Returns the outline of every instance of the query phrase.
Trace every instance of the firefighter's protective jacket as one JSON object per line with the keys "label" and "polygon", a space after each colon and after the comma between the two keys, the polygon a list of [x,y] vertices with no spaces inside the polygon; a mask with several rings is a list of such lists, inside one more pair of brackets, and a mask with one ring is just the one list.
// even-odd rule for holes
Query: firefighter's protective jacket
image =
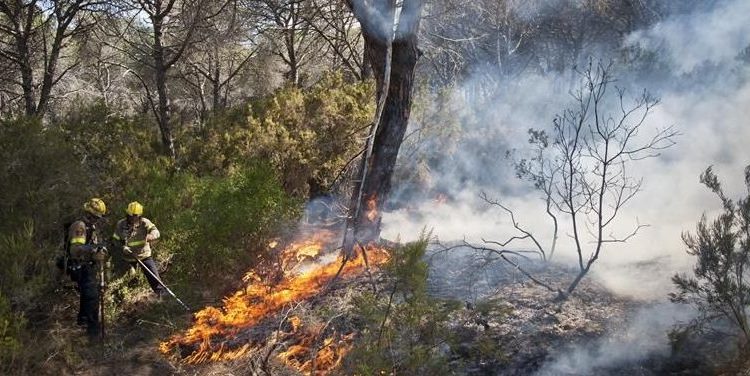
{"label": "firefighter's protective jacket", "polygon": [[130,261],[135,261],[135,258],[142,260],[151,256],[151,247],[149,243],[146,239],[147,235],[151,235],[152,240],[158,239],[160,235],[159,231],[153,223],[146,218],[142,217],[133,225],[129,224],[127,218],[119,220],[115,228],[113,239],[117,242],[131,249],[132,255],[123,254],[124,259]]}
{"label": "firefighter's protective jacket", "polygon": [[83,261],[91,261],[92,250],[89,246],[93,244],[99,244],[99,236],[94,225],[88,225],[82,220],[78,220],[71,224],[68,229],[68,236],[70,255],[74,260]]}

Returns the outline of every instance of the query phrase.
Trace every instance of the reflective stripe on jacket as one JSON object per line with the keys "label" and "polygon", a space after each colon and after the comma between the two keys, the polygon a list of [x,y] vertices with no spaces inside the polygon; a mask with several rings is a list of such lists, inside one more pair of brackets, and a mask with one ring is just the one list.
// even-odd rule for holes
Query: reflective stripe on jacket
{"label": "reflective stripe on jacket", "polygon": [[[70,256],[74,259],[84,261],[88,260],[91,255],[84,246],[88,244],[97,244],[99,241],[97,231],[94,229],[87,229],[86,223],[82,220],[78,220],[71,224],[68,229],[68,236],[70,248]],[[91,235],[86,235],[88,230]]]}
{"label": "reflective stripe on jacket", "polygon": [[[153,223],[146,218],[142,217],[134,226],[130,226],[126,218],[118,221],[113,235],[113,239],[124,245],[128,246],[136,257],[141,260],[151,256],[151,245],[146,241],[146,237],[149,233],[154,239],[158,239],[160,235],[159,231]],[[134,260],[133,256],[123,255],[126,260]]]}

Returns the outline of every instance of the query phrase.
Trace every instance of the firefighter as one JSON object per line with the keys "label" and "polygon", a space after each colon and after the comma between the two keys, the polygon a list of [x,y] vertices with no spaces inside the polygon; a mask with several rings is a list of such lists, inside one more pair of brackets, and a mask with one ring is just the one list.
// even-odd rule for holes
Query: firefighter
{"label": "firefighter", "polygon": [[77,321],[79,325],[86,326],[89,337],[94,338],[100,334],[100,320],[98,312],[98,305],[100,296],[97,281],[97,263],[103,263],[107,255],[106,249],[101,242],[103,238],[100,234],[97,227],[106,213],[106,205],[100,198],[92,198],[83,204],[83,214],[82,218],[72,223],[68,229],[69,248],[71,260],[70,272],[72,278],[76,281],[80,295],[80,303]]}
{"label": "firefighter", "polygon": [[[152,242],[160,238],[160,233],[156,226],[148,219],[143,216],[143,205],[136,201],[127,204],[126,213],[126,217],[118,221],[113,236],[113,241],[121,247],[123,259],[129,263],[133,269],[139,264],[141,264],[141,268],[148,281],[151,288],[157,297],[161,297],[164,291],[164,287],[161,283],[156,262],[152,257],[151,241]],[[138,259],[142,263],[137,263]]]}

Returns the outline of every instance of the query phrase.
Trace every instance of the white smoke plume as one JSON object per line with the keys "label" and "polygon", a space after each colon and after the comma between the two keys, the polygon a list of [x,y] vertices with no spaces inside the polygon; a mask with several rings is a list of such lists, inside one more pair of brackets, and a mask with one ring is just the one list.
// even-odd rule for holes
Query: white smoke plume
{"label": "white smoke plume", "polygon": [[[693,229],[703,213],[711,217],[721,209],[720,201],[698,181],[699,174],[712,165],[730,198],[746,194],[742,175],[744,167],[750,163],[748,107],[750,103],[750,64],[741,58],[750,46],[750,1],[718,1],[712,8],[665,19],[646,30],[637,31],[627,38],[625,48],[653,49],[669,68],[660,72],[659,80],[640,80],[625,67],[618,68],[619,86],[647,89],[662,100],[646,122],[649,127],[674,125],[681,134],[676,145],[657,158],[632,163],[630,173],[644,178],[643,190],[620,215],[616,231],[628,232],[636,223],[650,224],[625,244],[607,244],[590,277],[598,279],[616,293],[662,303],[651,307],[618,334],[592,347],[576,348],[546,366],[541,374],[585,374],[600,366],[640,358],[667,350],[665,333],[673,323],[688,318],[665,300],[673,288],[670,277],[676,273],[690,271],[693,261],[685,252],[680,234]],[[482,190],[514,210],[520,223],[548,242],[551,229],[539,193],[515,178],[510,164],[502,157],[507,149],[527,146],[527,128],[549,129],[554,115],[573,102],[560,85],[561,78],[539,77],[520,77],[509,91],[511,95],[500,96],[497,102],[482,108],[466,106],[480,122],[480,129],[462,128],[467,137],[487,141],[486,148],[468,148],[451,155],[452,163],[491,176],[497,184],[478,183],[438,171],[432,171],[434,183],[451,188],[451,200],[445,203],[427,202],[416,208],[402,209],[384,214],[382,236],[410,241],[425,227],[443,241],[466,239],[479,242],[482,238],[503,241],[514,233],[507,215],[482,203],[478,196]],[[564,230],[560,235],[558,262],[572,261],[574,255],[568,235]],[[471,90],[459,86],[455,95],[465,99]],[[494,148],[492,156],[476,154]],[[519,244],[514,246],[529,249],[531,244]]]}
{"label": "white smoke plume", "polygon": [[747,18],[750,13],[750,2],[742,0],[721,1],[711,10],[704,13],[679,15],[658,23],[653,28],[632,33],[627,40],[627,44],[640,46],[649,49],[661,51],[669,60],[672,66],[676,68],[678,73],[689,73],[704,64],[722,64],[730,62],[736,58],[738,52],[748,47],[748,35],[750,35],[750,23]]}
{"label": "white smoke plume", "polygon": [[667,338],[663,333],[669,330],[676,321],[688,320],[693,313],[683,307],[667,303],[663,303],[640,309],[635,316],[631,325],[616,331],[609,337],[599,339],[585,345],[575,345],[551,356],[554,360],[545,364],[536,374],[537,376],[558,375],[596,375],[607,374],[606,370],[617,369],[618,365],[631,366],[633,362],[652,357],[669,355],[671,346]]}
{"label": "white smoke plume", "polygon": [[[636,32],[627,39],[628,44],[648,48],[657,41],[679,68],[660,82],[649,82],[646,88],[662,99],[647,121],[647,128],[674,125],[681,134],[675,146],[663,152],[660,157],[632,163],[631,174],[644,177],[643,190],[621,215],[617,230],[626,234],[637,222],[650,225],[625,244],[608,244],[596,270],[604,277],[611,268],[611,287],[625,294],[638,281],[645,285],[640,275],[632,282],[623,272],[623,263],[657,259],[670,269],[655,277],[659,283],[645,282],[652,297],[664,297],[670,286],[669,277],[676,271],[685,270],[689,265],[681,240],[681,234],[694,228],[702,213],[720,210],[720,202],[697,181],[700,173],[711,164],[724,183],[728,193],[735,196],[743,193],[742,170],[750,161],[746,146],[750,136],[745,107],[750,103],[750,86],[748,65],[736,58],[750,43],[750,32],[737,33],[749,27],[745,17],[749,4],[743,0],[722,3],[707,14],[700,13],[684,15],[662,21],[650,29]],[[432,179],[452,190],[453,199],[444,204],[428,202],[418,208],[385,213],[383,224],[383,237],[412,240],[424,227],[434,230],[433,234],[446,241],[464,238],[502,240],[513,233],[505,213],[490,208],[479,200],[480,191],[484,190],[516,211],[517,219],[525,226],[541,234],[550,233],[548,220],[544,212],[539,192],[515,178],[509,161],[504,158],[505,150],[527,146],[527,128],[549,129],[553,116],[572,104],[572,98],[560,86],[560,78],[526,76],[512,83],[511,95],[501,96],[496,103],[480,108],[469,106],[465,109],[479,119],[477,129],[462,129],[466,136],[487,142],[482,148],[461,150],[451,156],[452,164],[478,171],[474,175],[490,176],[494,184],[477,183],[434,170]],[[691,40],[674,38],[672,34],[694,29],[699,23],[706,32],[693,32]],[[571,249],[566,232],[561,234],[560,255],[570,254]],[[708,64],[720,76],[708,83],[704,82],[703,74]],[[712,45],[700,59],[695,46]],[[637,88],[640,84],[623,80],[616,85]],[[465,88],[458,88],[456,96],[466,98]],[[677,88],[674,84],[675,79],[682,82]]]}

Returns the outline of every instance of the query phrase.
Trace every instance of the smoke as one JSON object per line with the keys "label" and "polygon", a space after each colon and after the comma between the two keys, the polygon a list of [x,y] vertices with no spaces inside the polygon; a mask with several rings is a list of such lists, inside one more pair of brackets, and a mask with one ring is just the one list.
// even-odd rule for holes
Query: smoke
{"label": "smoke", "polygon": [[563,349],[560,353],[552,355],[553,360],[545,364],[536,374],[540,376],[547,375],[598,375],[612,373],[607,371],[617,370],[623,374],[638,374],[632,368],[642,360],[668,356],[671,350],[670,343],[664,333],[669,330],[675,322],[689,320],[693,313],[681,306],[666,303],[662,303],[640,309],[632,320],[632,324],[614,333],[608,337],[597,340],[587,344]]}
{"label": "smoke", "polygon": [[[720,208],[720,202],[697,181],[700,173],[711,164],[724,183],[728,193],[735,196],[743,193],[742,170],[750,161],[745,151],[750,129],[746,124],[745,107],[750,101],[750,85],[747,64],[737,58],[750,43],[750,30],[745,18],[750,4],[744,1],[725,1],[703,13],[682,14],[663,20],[649,29],[638,31],[626,38],[626,46],[647,49],[659,44],[662,56],[672,68],[657,81],[641,82],[636,74],[619,65],[617,86],[629,88],[631,97],[644,87],[662,99],[661,103],[647,119],[646,129],[674,125],[681,134],[675,146],[666,150],[657,158],[633,162],[630,168],[631,175],[644,177],[643,190],[621,214],[613,232],[626,235],[639,224],[649,224],[627,243],[608,245],[596,269],[609,286],[627,294],[630,286],[648,284],[651,298],[663,298],[670,289],[669,277],[675,272],[687,270],[691,262],[685,255],[680,234],[692,230],[703,212],[710,214]],[[565,77],[527,75],[507,84],[508,88],[488,99],[476,100],[476,83],[469,80],[454,89],[452,100],[462,102],[444,121],[460,120],[461,138],[452,152],[436,148],[435,153],[448,155],[430,173],[429,186],[439,192],[447,192],[450,198],[447,203],[426,202],[417,206],[384,214],[383,237],[411,240],[424,228],[433,229],[433,234],[446,241],[464,238],[502,240],[515,234],[505,213],[489,206],[478,198],[482,191],[514,210],[519,222],[546,240],[551,234],[550,225],[538,192],[514,176],[512,166],[504,156],[509,149],[527,149],[527,128],[550,129],[554,115],[573,103],[564,83],[570,81]],[[655,259],[667,268],[647,282],[639,276],[634,281],[622,275],[624,264]],[[560,241],[560,258],[571,257],[572,245],[564,231]],[[707,72],[716,74],[715,79],[705,83]],[[689,39],[675,36],[689,34]],[[427,113],[441,110],[428,108]]]}
{"label": "smoke", "polygon": [[[680,235],[693,229],[703,213],[711,217],[721,209],[720,201],[699,182],[699,174],[712,165],[730,198],[746,194],[742,171],[750,162],[746,144],[750,137],[746,109],[750,101],[750,66],[741,58],[750,45],[750,1],[723,1],[700,11],[668,17],[649,28],[632,33],[625,40],[622,48],[653,52],[655,57],[644,74],[643,67],[617,66],[618,86],[630,89],[632,95],[644,87],[662,100],[647,120],[646,128],[673,126],[681,133],[675,146],[662,152],[659,157],[631,163],[630,174],[643,177],[642,191],[620,214],[612,232],[626,235],[639,224],[650,224],[627,242],[607,244],[591,275],[618,294],[662,303],[673,289],[670,277],[676,273],[690,271],[693,261],[686,253]],[[538,192],[516,178],[511,165],[504,157],[506,150],[515,149],[523,152],[527,146],[527,128],[550,129],[554,115],[572,104],[566,84],[570,77],[526,75],[508,84],[508,88],[486,101],[476,100],[476,83],[470,80],[455,88],[451,97],[460,99],[463,105],[444,121],[460,120],[461,139],[444,151],[447,156],[430,174],[427,185],[431,192],[447,192],[448,201],[430,200],[384,214],[382,237],[412,241],[425,227],[442,241],[466,240],[480,242],[484,239],[502,241],[519,233],[513,229],[508,214],[479,200],[480,192],[486,192],[513,210],[519,224],[536,234],[546,247],[551,241],[551,226]],[[603,365],[634,360],[667,351],[665,332],[676,322],[688,318],[680,308],[665,303],[653,305],[637,315],[630,327],[591,346],[575,348],[547,366],[541,374],[560,373],[586,374]],[[556,258],[558,262],[567,263],[577,259],[565,222],[562,227]],[[517,242],[510,249],[531,249],[532,243]],[[426,126],[417,118],[412,127]],[[427,147],[443,146],[444,142]]]}
{"label": "smoke", "polygon": [[750,2],[742,0],[720,1],[717,6],[709,11],[698,14],[690,14],[678,15],[658,23],[652,28],[632,33],[626,40],[626,45],[636,45],[646,49],[659,50],[668,58],[671,65],[677,69],[677,74],[689,73],[704,64],[723,64],[735,59],[738,53],[748,47],[748,35],[750,35],[750,24],[747,17],[750,12]]}

